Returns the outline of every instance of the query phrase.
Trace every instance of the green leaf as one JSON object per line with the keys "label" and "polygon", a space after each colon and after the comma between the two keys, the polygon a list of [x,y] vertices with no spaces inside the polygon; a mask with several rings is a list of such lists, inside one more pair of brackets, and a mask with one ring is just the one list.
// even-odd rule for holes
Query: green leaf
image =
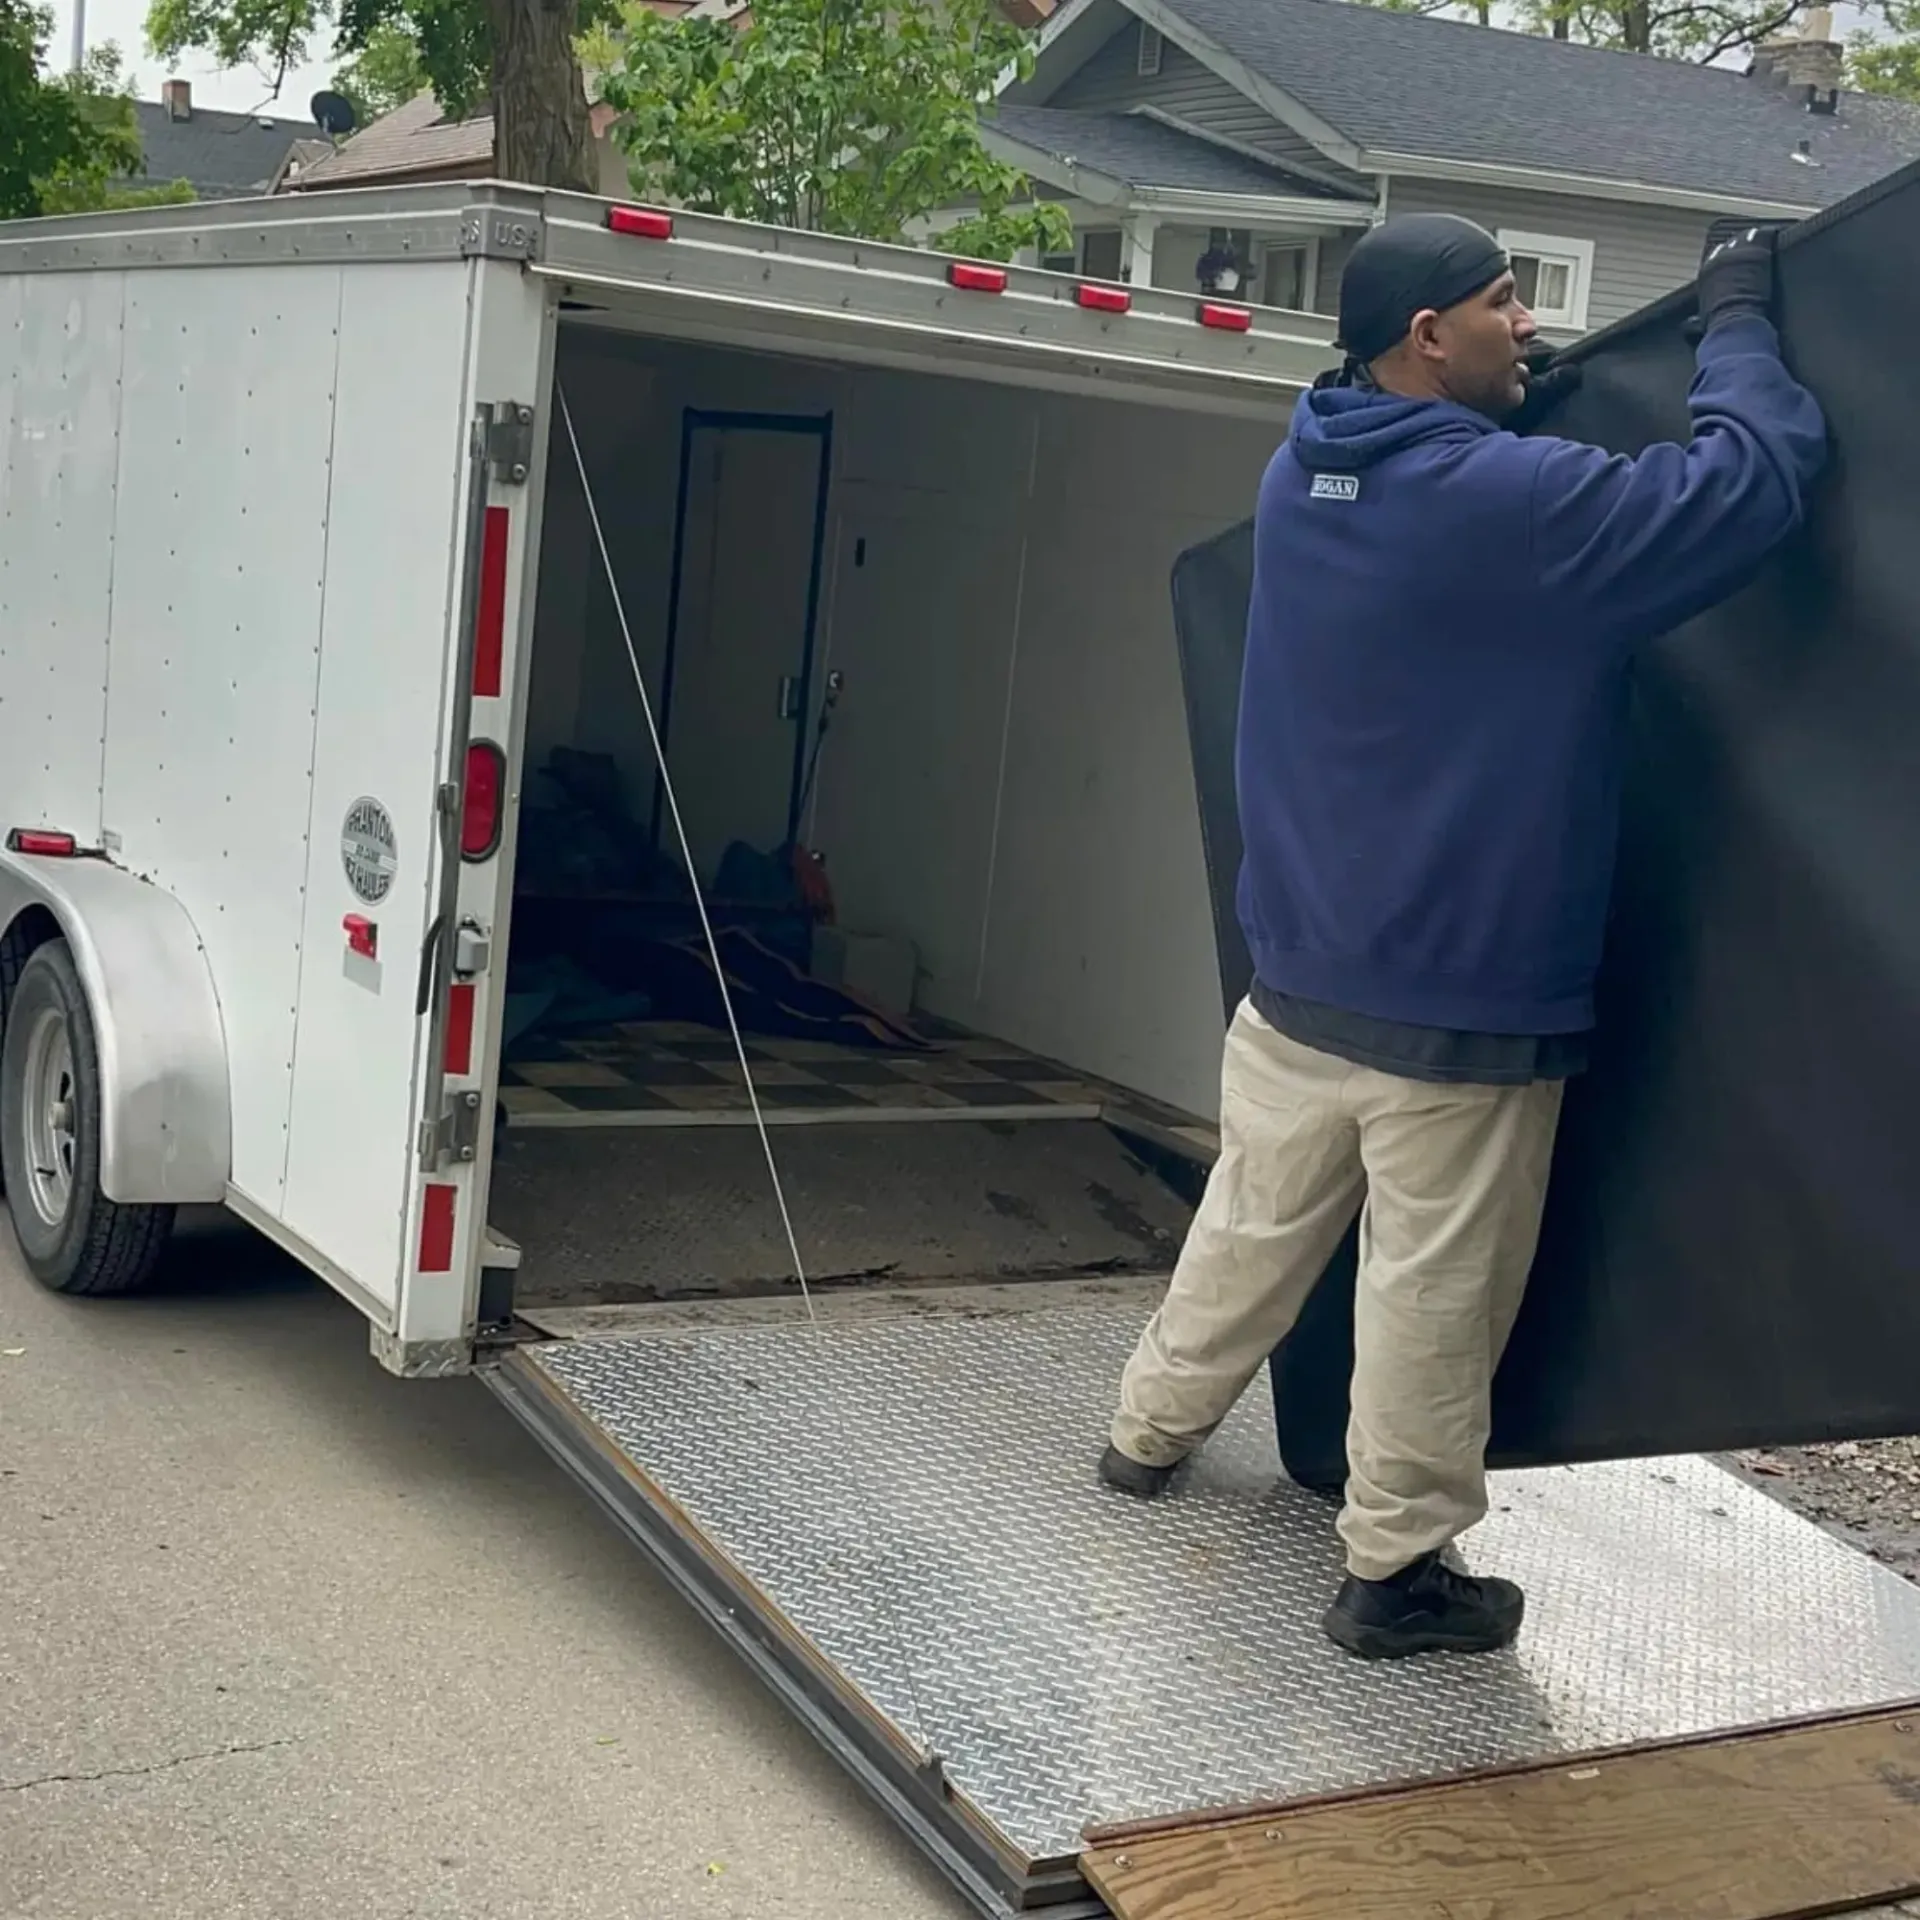
{"label": "green leaf", "polygon": [[191,198],[191,191],[178,186],[142,190],[130,184],[143,168],[141,144],[118,50],[110,45],[90,51],[78,74],[55,76],[46,71],[46,51],[52,28],[51,15],[44,7],[0,0],[0,219],[92,210],[111,205],[135,204],[148,197]]}
{"label": "green leaf", "polygon": [[604,74],[601,95],[624,115],[617,129],[637,193],[706,212],[881,241],[901,241],[930,215],[967,203],[980,210],[965,228],[970,250],[1004,258],[1035,233],[1067,230],[1062,209],[1033,207],[1024,177],[986,153],[978,126],[1005,73],[1030,69],[1032,37],[1009,25],[994,0],[895,0],[883,7],[857,0],[757,0],[744,29],[710,18],[662,19],[645,6],[630,5],[622,17],[618,62]]}

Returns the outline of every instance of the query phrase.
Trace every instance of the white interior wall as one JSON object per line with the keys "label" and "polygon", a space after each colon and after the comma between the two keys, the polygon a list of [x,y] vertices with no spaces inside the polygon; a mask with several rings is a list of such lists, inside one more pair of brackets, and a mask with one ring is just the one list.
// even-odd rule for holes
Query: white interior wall
{"label": "white interior wall", "polygon": [[[922,1001],[932,1011],[1202,1114],[1213,1111],[1223,1019],[1168,580],[1177,553],[1248,513],[1278,426],[1207,419],[1130,405],[889,378],[872,381],[852,410],[836,519],[839,573],[829,657],[849,674],[843,714],[821,776],[817,828],[845,922],[912,935],[921,943]],[[875,527],[898,545],[887,566],[874,567]],[[863,537],[869,566],[851,565]]]}
{"label": "white interior wall", "polygon": [[[557,375],[569,396],[626,615],[651,697],[658,707],[669,614],[682,423],[686,409],[820,415],[833,412],[842,394],[839,372],[788,362],[680,349],[582,332],[564,334]],[[655,762],[604,567],[592,536],[570,443],[556,421],[536,613],[536,648],[526,750],[527,766],[538,769],[556,744],[609,754],[618,765],[635,818],[649,817]]]}
{"label": "white interior wall", "polygon": [[[834,414],[835,460],[815,684],[834,666],[847,677],[805,833],[825,854],[842,924],[915,942],[926,1009],[1201,1114],[1215,1108],[1222,1011],[1168,582],[1177,553],[1245,515],[1285,418],[1237,421],[920,375],[853,370],[602,340],[562,360],[636,635],[651,667],[664,631],[682,407]],[[637,803],[651,789],[652,767],[627,664],[598,589],[542,581],[535,718],[556,740],[570,698],[576,743],[615,753]],[[577,550],[565,488],[549,504],[545,575]]]}

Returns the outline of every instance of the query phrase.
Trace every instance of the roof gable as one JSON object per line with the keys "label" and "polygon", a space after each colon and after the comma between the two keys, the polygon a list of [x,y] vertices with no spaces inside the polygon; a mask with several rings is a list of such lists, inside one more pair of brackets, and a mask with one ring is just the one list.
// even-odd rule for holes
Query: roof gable
{"label": "roof gable", "polygon": [[1278,89],[1369,157],[1399,155],[1608,181],[1630,181],[1675,192],[1816,207],[1839,199],[1920,154],[1920,113],[1886,113],[1845,94],[1838,115],[1813,115],[1788,95],[1725,69],[1612,51],[1340,0],[1128,0],[1133,9],[1198,37],[1267,87]]}

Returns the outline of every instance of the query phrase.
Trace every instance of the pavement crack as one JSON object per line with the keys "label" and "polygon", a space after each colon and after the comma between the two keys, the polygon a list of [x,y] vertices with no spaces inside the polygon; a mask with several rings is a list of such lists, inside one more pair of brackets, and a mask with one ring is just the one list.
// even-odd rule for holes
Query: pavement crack
{"label": "pavement crack", "polygon": [[0,1794],[16,1794],[51,1785],[92,1783],[109,1779],[143,1777],[206,1761],[256,1754],[292,1746],[296,1741],[288,1737],[253,1743],[241,1743],[178,1755],[143,1766],[113,1767],[91,1772],[55,1773],[14,1782],[0,1782]]}

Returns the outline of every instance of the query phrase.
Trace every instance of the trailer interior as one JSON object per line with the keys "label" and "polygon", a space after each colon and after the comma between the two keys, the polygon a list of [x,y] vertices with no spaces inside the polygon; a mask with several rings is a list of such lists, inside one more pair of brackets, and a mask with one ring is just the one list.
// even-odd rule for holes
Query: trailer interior
{"label": "trailer interior", "polygon": [[[1118,1373],[1170,1267],[1209,1157],[1222,998],[1167,576],[1177,555],[1243,515],[1281,426],[1285,396],[1231,414],[663,339],[588,307],[561,322],[524,751],[490,1223],[519,1252],[512,1337],[485,1378],[981,1912],[1203,1919],[1235,1912],[1351,1914],[1352,1874],[1310,1847],[1281,1908],[1271,1843],[1327,1803],[1379,1809],[1407,1781],[1563,1781],[1566,1755],[1619,1754],[1635,1819],[1685,1805],[1692,1839],[1716,1821],[1657,1771],[1681,1744],[1799,1717],[1855,1728],[1869,1772],[1908,1736],[1877,1710],[1920,1695],[1920,1594],[1703,1460],[1664,1460],[1505,1476],[1469,1555],[1528,1585],[1535,1609],[1520,1648],[1496,1659],[1368,1669],[1325,1646],[1315,1624],[1339,1572],[1330,1505],[1280,1474],[1265,1396],[1251,1393],[1170,1501],[1140,1508],[1094,1478]],[[1439,1868],[1386,1847],[1366,1912],[1407,1913]],[[674,819],[676,801],[752,1077],[743,1075]],[[1253,1905],[1195,1903],[1195,1886],[1233,1888],[1255,1848]]]}
{"label": "trailer interior", "polygon": [[[628,625],[624,634],[563,423],[551,448],[523,765],[492,1223],[522,1247],[522,1310],[786,1290],[795,1278],[753,1116],[768,1120],[812,1283],[915,1283],[1164,1274],[1186,1223],[1191,1162],[1207,1154],[1220,1021],[1210,914],[1164,579],[1175,554],[1223,525],[1256,482],[1277,423],[1188,414],[954,379],[680,346],[585,325],[564,331],[558,366]],[[746,1085],[679,840],[682,823],[753,1075]],[[679,821],[657,764],[647,707],[662,735]]]}

